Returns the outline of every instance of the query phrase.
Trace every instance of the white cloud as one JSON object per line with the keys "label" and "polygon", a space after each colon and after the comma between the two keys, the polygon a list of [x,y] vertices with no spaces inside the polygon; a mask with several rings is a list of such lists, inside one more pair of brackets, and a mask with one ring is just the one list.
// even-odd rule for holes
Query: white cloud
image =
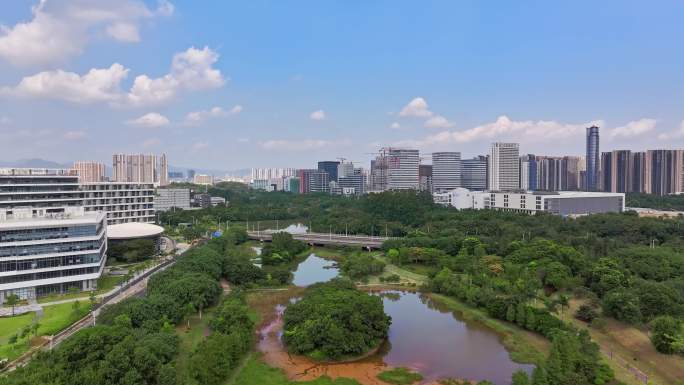
{"label": "white cloud", "polygon": [[209,143],[204,141],[198,141],[200,142],[195,142],[192,146],[192,150],[195,151],[199,151],[205,149],[209,146]]}
{"label": "white cloud", "polygon": [[54,99],[78,103],[106,102],[115,106],[140,106],[160,104],[169,101],[182,91],[195,91],[220,87],[226,82],[219,70],[212,68],[219,55],[207,47],[200,49],[191,47],[185,51],[174,55],[170,72],[159,78],[151,78],[147,75],[140,75],[136,77],[129,92],[123,92],[120,86],[130,71],[120,64],[116,63],[106,69],[92,69],[84,75],[58,70],[41,72],[35,75],[24,77],[17,86],[0,89],[0,94],[24,97]]}
{"label": "white cloud", "polygon": [[174,55],[170,73],[162,77],[153,79],[146,75],[140,75],[135,78],[133,85],[127,96],[127,103],[134,105],[145,105],[162,103],[174,97],[179,91],[186,90],[195,91],[222,87],[226,81],[218,69],[213,68],[213,64],[218,60],[219,54],[205,46],[202,50],[192,47],[183,52]]}
{"label": "white cloud", "polygon": [[141,41],[139,31],[136,25],[131,23],[125,22],[120,22],[108,26],[106,30],[107,34],[120,41],[129,42],[137,42]]}
{"label": "white cloud", "polygon": [[0,59],[4,59],[17,66],[34,65],[42,65],[64,61],[69,58],[81,54],[93,37],[105,34],[115,40],[125,42],[136,42],[140,40],[139,27],[142,20],[173,14],[174,6],[166,1],[160,2],[156,10],[149,9],[142,1],[132,0],[83,0],[55,1],[41,0],[39,4],[32,8],[32,20],[19,22],[12,26],[0,26]]}
{"label": "white cloud", "polygon": [[138,127],[153,128],[165,126],[170,123],[169,119],[163,115],[155,112],[151,112],[144,115],[136,119],[127,121],[127,124]]}
{"label": "white cloud", "polygon": [[196,124],[205,120],[209,118],[215,118],[230,115],[236,115],[241,113],[244,108],[240,105],[236,105],[227,111],[221,107],[217,106],[214,107],[209,110],[194,111],[187,114],[185,118],[185,124]]}
{"label": "white cloud", "polygon": [[71,140],[78,140],[82,139],[86,137],[86,133],[83,131],[68,131],[63,135],[64,139]]}
{"label": "white cloud", "polygon": [[399,116],[404,117],[420,117],[425,118],[433,116],[433,112],[429,110],[427,102],[421,97],[417,97],[412,100],[400,111]]}
{"label": "white cloud", "polygon": [[322,110],[315,110],[317,111],[313,111],[309,116],[311,120],[314,120],[321,121],[326,119],[326,115],[324,111]]}
{"label": "white cloud", "polygon": [[650,132],[656,129],[656,119],[641,119],[636,121],[632,121],[623,126],[614,128],[609,131],[609,137],[614,138],[618,137],[629,138],[639,136]]}
{"label": "white cloud", "polygon": [[593,124],[603,126],[603,121],[596,121],[577,124],[567,124],[554,121],[531,121],[514,121],[506,116],[499,116],[495,122],[489,123],[471,128],[466,130],[450,131],[449,130],[430,135],[418,140],[407,140],[396,143],[399,145],[421,147],[429,147],[444,144],[459,144],[482,140],[509,140],[521,142],[541,142],[551,140],[556,141],[568,138],[582,137],[585,128]]}
{"label": "white cloud", "polygon": [[311,150],[325,148],[333,145],[333,141],[318,139],[306,139],[302,140],[271,140],[260,143],[260,146],[265,149],[272,150],[299,151]]}
{"label": "white cloud", "polygon": [[684,138],[684,121],[682,121],[679,127],[671,131],[658,135],[658,139],[663,140],[668,140],[675,139]]}
{"label": "white cloud", "polygon": [[66,72],[61,70],[45,71],[23,78],[15,88],[5,88],[0,91],[5,94],[11,94],[22,97],[27,97],[66,100],[75,103],[113,102],[121,98],[120,84],[126,77],[129,70],[116,63],[105,69],[92,69],[82,76],[72,72]]}
{"label": "white cloud", "polygon": [[453,126],[453,123],[452,123],[442,116],[440,115],[435,115],[427,120],[423,125],[427,128],[449,128]]}
{"label": "white cloud", "polygon": [[1,116],[0,119],[0,125],[5,125],[10,124],[12,123],[12,119],[6,116]]}
{"label": "white cloud", "polygon": [[397,122],[393,122],[390,126],[390,128],[394,129],[398,129],[401,128],[400,124]]}

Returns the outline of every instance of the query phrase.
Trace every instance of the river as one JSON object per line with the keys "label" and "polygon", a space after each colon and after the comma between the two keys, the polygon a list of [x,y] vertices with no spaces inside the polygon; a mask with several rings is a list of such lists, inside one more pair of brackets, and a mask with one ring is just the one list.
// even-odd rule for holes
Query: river
{"label": "river", "polygon": [[[315,363],[305,357],[290,355],[281,342],[282,324],[281,316],[288,302],[284,301],[276,307],[275,311],[278,315],[275,320],[261,329],[259,347],[265,361],[271,365],[283,368],[291,379],[310,380],[324,374],[333,377],[351,377],[366,385],[383,385],[375,376],[389,367],[408,367],[420,372],[424,378],[422,384],[433,383],[439,379],[447,377],[479,381],[488,380],[497,385],[509,385],[512,373],[520,369],[530,373],[535,366],[515,363],[500,341],[500,336],[492,330],[477,322],[466,322],[440,302],[433,299],[430,295],[410,291],[382,290],[370,292],[382,297],[386,313],[393,317],[388,337],[376,354],[352,363],[326,364]],[[300,264],[294,274],[294,285],[305,286],[331,279],[339,274],[333,262],[312,254]]]}

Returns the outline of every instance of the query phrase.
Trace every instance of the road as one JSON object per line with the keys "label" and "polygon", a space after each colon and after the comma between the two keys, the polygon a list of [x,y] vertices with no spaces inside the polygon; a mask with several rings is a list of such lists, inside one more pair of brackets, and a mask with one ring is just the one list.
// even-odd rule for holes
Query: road
{"label": "road", "polygon": [[[385,241],[393,238],[389,237],[385,237],[360,235],[346,235],[319,233],[303,233],[301,234],[292,234],[293,238],[310,244],[317,245],[348,246],[358,246],[370,249],[379,249]],[[248,236],[252,239],[263,241],[271,241],[273,233],[278,231],[267,230],[265,231],[248,231]]]}

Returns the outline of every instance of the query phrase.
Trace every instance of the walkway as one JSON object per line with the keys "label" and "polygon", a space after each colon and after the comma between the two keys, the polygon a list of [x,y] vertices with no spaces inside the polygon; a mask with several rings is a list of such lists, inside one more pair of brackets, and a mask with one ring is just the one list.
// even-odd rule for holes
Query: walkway
{"label": "walkway", "polygon": [[[371,249],[379,249],[385,241],[394,238],[387,237],[360,235],[350,235],[327,233],[303,233],[301,234],[292,234],[292,238],[314,245],[351,246],[358,246]],[[262,241],[271,241],[273,234],[279,232],[274,230],[266,230],[264,231],[248,231],[248,235],[250,239]]]}

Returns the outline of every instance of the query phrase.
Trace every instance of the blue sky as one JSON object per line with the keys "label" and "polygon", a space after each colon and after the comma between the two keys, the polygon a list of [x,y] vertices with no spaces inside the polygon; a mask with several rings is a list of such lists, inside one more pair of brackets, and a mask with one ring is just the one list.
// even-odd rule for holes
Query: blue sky
{"label": "blue sky", "polygon": [[491,141],[519,141],[523,152],[551,155],[583,153],[584,127],[592,122],[601,125],[602,149],[684,148],[684,27],[684,1],[584,1],[562,2],[534,1],[249,1],[243,2],[209,1],[67,0],[3,2],[0,22],[5,28],[0,33],[0,160],[39,157],[59,161],[98,159],[109,163],[113,152],[166,152],[172,164],[228,170],[254,166],[309,166],[319,159],[343,157],[367,164],[370,154],[381,146],[416,146],[426,153],[437,150],[463,151],[464,157],[486,152]]}

